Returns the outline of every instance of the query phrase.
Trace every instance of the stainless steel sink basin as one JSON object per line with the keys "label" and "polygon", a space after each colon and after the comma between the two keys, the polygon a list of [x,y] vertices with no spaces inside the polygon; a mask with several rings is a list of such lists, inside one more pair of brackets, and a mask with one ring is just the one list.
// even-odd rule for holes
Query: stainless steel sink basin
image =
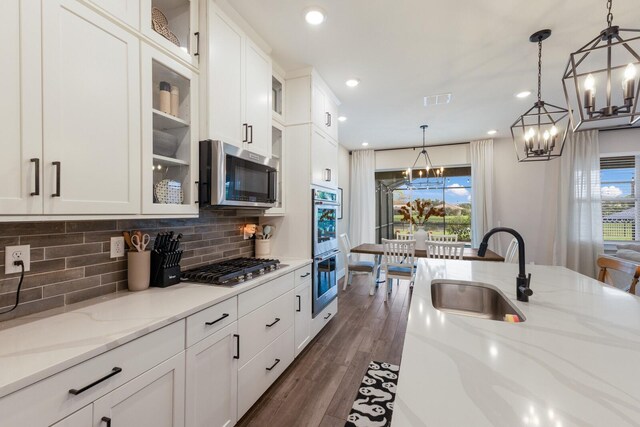
{"label": "stainless steel sink basin", "polygon": [[525,316],[519,311],[501,291],[492,285],[475,282],[443,280],[433,280],[431,286],[432,305],[437,309],[445,312],[485,319],[504,321],[505,314],[511,314],[518,315],[521,323],[526,320]]}

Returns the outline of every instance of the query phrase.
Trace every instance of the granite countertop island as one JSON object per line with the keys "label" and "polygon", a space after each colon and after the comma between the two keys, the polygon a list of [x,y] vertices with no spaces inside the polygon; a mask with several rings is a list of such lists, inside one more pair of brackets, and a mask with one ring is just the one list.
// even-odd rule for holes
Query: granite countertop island
{"label": "granite countertop island", "polygon": [[115,294],[65,308],[62,312],[58,309],[6,322],[0,332],[0,398],[33,383],[163,327],[222,301],[226,300],[311,263],[311,260],[281,259],[286,265],[276,271],[235,286],[212,286],[190,283],[182,283],[165,288],[153,288],[133,293]]}
{"label": "granite countertop island", "polygon": [[[531,287],[534,293],[527,304],[516,300],[515,281],[518,265],[512,264],[422,259],[419,263],[411,304],[392,423],[392,427],[415,426],[549,426],[558,427],[581,426],[640,426],[640,298],[633,296],[561,267],[527,266],[527,272],[532,274]],[[483,282],[499,288],[526,317],[525,323],[511,323],[476,318],[441,312],[432,306],[431,285],[433,279],[447,279]]]}

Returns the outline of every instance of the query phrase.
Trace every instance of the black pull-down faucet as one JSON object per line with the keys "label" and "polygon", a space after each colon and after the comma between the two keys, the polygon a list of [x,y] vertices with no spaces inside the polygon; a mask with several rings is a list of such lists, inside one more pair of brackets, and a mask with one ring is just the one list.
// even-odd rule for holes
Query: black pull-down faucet
{"label": "black pull-down faucet", "polygon": [[527,276],[525,269],[525,244],[521,235],[513,229],[504,227],[497,227],[486,233],[478,249],[478,256],[484,257],[486,253],[489,238],[494,234],[500,232],[505,232],[514,236],[518,243],[519,269],[519,273],[516,280],[517,285],[516,290],[517,296],[517,300],[523,302],[528,302],[533,292],[530,288],[531,273]]}

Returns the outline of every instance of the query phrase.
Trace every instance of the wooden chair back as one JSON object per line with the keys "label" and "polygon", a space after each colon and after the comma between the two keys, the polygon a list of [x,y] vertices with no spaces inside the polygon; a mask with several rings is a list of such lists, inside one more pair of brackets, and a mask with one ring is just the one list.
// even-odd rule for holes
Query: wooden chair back
{"label": "wooden chair back", "polygon": [[601,255],[597,260],[597,264],[600,269],[598,277],[599,282],[607,283],[606,278],[608,274],[608,270],[615,270],[629,275],[633,277],[628,292],[635,295],[636,293],[636,286],[640,278],[640,265],[632,262],[615,257],[605,255]]}
{"label": "wooden chair back", "polygon": [[438,242],[429,241],[431,242],[427,242],[427,250],[428,256],[432,258],[443,259],[463,259],[463,256],[465,244],[462,242],[458,243]]}
{"label": "wooden chair back", "polygon": [[506,263],[514,263],[518,261],[518,249],[519,247],[517,239],[513,238],[508,246],[504,256],[505,260],[503,261]]}
{"label": "wooden chair back", "polygon": [[454,234],[438,234],[430,232],[428,234],[428,241],[435,242],[448,242],[453,243],[458,241],[458,235]]}

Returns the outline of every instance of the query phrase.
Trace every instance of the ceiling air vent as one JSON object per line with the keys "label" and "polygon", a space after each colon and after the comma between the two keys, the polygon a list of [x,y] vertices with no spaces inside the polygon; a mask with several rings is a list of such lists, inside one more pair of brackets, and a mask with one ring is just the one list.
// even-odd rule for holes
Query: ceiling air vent
{"label": "ceiling air vent", "polygon": [[452,97],[452,93],[445,93],[443,94],[430,95],[424,97],[424,106],[427,107],[435,105],[439,105],[450,104]]}

